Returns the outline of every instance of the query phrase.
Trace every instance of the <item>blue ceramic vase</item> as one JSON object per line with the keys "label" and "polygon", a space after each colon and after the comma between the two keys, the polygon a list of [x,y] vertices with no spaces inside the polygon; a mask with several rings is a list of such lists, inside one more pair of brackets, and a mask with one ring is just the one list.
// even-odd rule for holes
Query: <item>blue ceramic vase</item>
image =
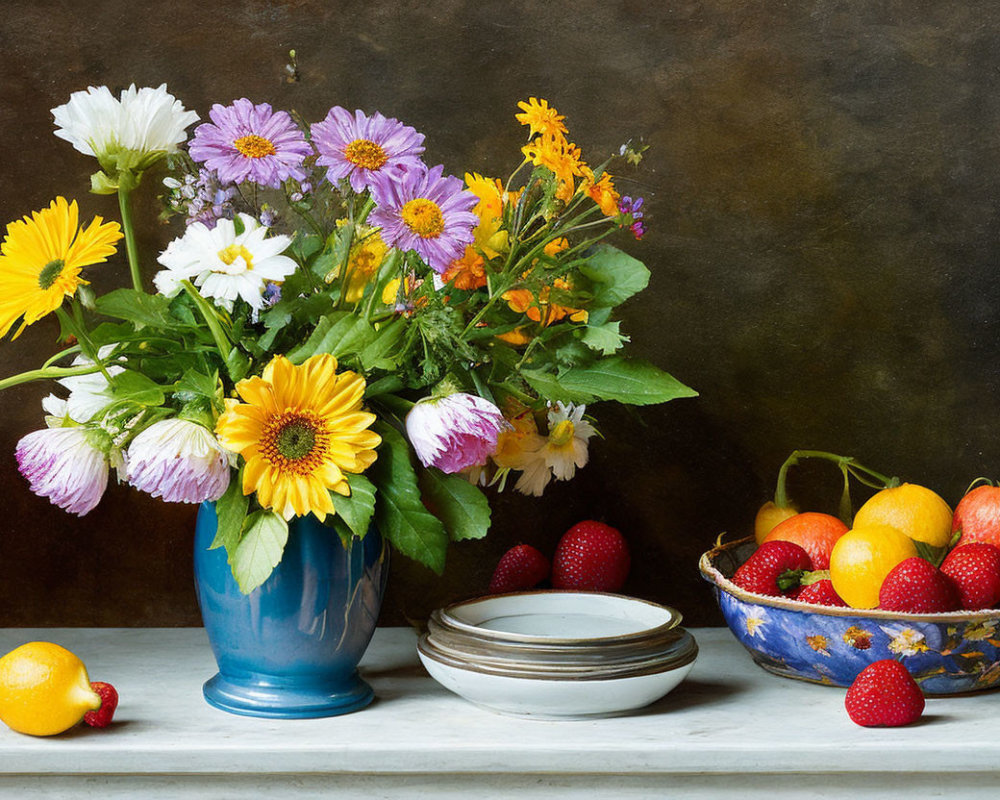
{"label": "blue ceramic vase", "polygon": [[365,708],[375,697],[371,688],[358,674],[357,667],[375,629],[387,577],[388,547],[373,527],[364,539],[345,548],[337,534],[310,515],[290,520],[288,541],[281,561],[263,585],[244,596],[233,578],[224,548],[208,549],[216,534],[217,522],[214,503],[204,503],[198,511],[194,549],[194,576],[203,622],[220,671],[204,684],[204,696],[211,705],[232,713],[267,718],[304,718],[334,716]]}

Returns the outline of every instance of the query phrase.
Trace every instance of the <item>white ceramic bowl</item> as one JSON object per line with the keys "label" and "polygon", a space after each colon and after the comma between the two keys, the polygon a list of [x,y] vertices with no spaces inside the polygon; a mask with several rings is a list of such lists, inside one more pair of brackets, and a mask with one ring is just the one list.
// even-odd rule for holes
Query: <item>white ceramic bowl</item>
{"label": "white ceramic bowl", "polygon": [[474,704],[499,713],[537,719],[583,719],[624,714],[644,707],[663,697],[683,680],[695,663],[696,649],[687,662],[663,670],[617,678],[517,677],[512,675],[491,673],[466,662],[454,661],[435,654],[424,645],[425,636],[418,645],[419,657],[430,675],[443,686]]}

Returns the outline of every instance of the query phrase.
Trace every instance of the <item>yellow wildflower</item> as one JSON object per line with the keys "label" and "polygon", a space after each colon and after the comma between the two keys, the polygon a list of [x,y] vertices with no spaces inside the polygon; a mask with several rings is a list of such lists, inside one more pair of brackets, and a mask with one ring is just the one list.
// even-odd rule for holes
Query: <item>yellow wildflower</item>
{"label": "yellow wildflower", "polygon": [[532,97],[527,101],[520,101],[517,105],[525,113],[515,114],[515,119],[522,124],[530,127],[530,135],[568,133],[567,129],[563,121],[565,117],[557,112],[555,108],[549,106],[547,100]]}

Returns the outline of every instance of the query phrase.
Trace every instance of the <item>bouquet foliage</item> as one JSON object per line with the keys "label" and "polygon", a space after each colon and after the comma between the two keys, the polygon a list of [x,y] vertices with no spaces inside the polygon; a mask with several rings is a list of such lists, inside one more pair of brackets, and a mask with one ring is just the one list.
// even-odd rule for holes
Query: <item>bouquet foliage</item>
{"label": "bouquet foliage", "polygon": [[[47,427],[25,435],[17,444],[18,465],[33,491],[72,513],[85,514],[100,501],[112,469],[121,481],[170,502],[216,502],[218,536],[243,592],[260,585],[280,560],[292,517],[313,513],[348,542],[376,525],[396,549],[440,573],[449,541],[482,537],[491,523],[487,486],[540,495],[551,480],[568,480],[588,459],[588,440],[597,432],[585,406],[606,399],[640,406],[695,394],[652,364],[626,357],[616,307],[646,287],[650,274],[643,264],[605,241],[615,234],[643,236],[642,199],[619,196],[606,163],[592,169],[568,138],[563,118],[542,99],[518,103],[528,139],[510,176],[505,181],[470,173],[460,180],[424,163],[424,135],[394,119],[333,107],[322,121],[307,125],[295,115],[244,99],[211,108],[209,120],[186,132],[199,118],[165,89],[131,87],[116,98],[105,86],[76,92],[53,112],[58,135],[98,162],[91,191],[118,195],[122,222],[80,221],[77,204],[58,196],[49,206],[8,225],[0,254],[0,337],[54,313],[60,324],[60,348],[38,368],[0,381],[0,389],[33,380],[52,380],[60,387],[43,401]],[[130,201],[146,170],[164,168],[164,215],[178,234],[153,262],[140,259],[133,230]],[[132,285],[96,296],[83,271],[112,258],[123,242]],[[616,157],[639,162],[641,151],[627,144]]]}

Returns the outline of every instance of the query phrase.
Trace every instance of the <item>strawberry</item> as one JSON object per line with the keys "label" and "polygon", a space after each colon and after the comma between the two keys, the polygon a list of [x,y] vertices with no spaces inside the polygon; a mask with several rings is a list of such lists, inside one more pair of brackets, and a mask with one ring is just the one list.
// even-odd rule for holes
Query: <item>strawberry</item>
{"label": "strawberry", "polygon": [[102,701],[101,705],[97,710],[86,712],[83,719],[85,723],[93,727],[102,728],[107,727],[111,722],[118,703],[119,697],[117,691],[111,684],[104,682],[91,682],[91,688],[100,696]]}
{"label": "strawberry", "polygon": [[896,612],[911,613],[937,613],[957,610],[960,606],[959,590],[951,579],[928,561],[918,557],[913,557],[904,560],[895,566],[884,579],[879,592],[879,608]]}
{"label": "strawberry", "polygon": [[845,699],[845,706],[850,719],[857,724],[866,727],[893,727],[911,724],[921,716],[925,706],[925,699],[917,683],[902,664],[892,659],[885,659],[874,662],[861,671],[848,690]]}
{"label": "strawberry", "polygon": [[519,544],[507,551],[500,559],[490,582],[488,590],[490,594],[497,594],[531,589],[549,577],[550,564],[547,558],[535,547],[525,544]]}
{"label": "strawberry", "polygon": [[983,542],[974,542],[969,544],[959,545],[948,554],[941,566],[941,571],[955,583],[959,593],[961,608],[968,610],[991,609],[1000,607],[1000,549]]}
{"label": "strawberry", "polygon": [[812,563],[806,551],[799,545],[788,541],[777,540],[763,543],[745,563],[738,568],[732,579],[737,586],[751,592],[771,596],[793,596],[797,594],[798,584],[803,572],[812,570]]}
{"label": "strawberry", "polygon": [[553,558],[552,585],[554,589],[613,592],[620,590],[624,584],[630,568],[630,555],[626,541],[618,530],[606,524],[588,520],[574,525],[560,538]]}
{"label": "strawberry", "polygon": [[820,605],[846,607],[847,603],[834,591],[831,579],[822,579],[813,583],[802,586],[795,599],[803,602]]}

